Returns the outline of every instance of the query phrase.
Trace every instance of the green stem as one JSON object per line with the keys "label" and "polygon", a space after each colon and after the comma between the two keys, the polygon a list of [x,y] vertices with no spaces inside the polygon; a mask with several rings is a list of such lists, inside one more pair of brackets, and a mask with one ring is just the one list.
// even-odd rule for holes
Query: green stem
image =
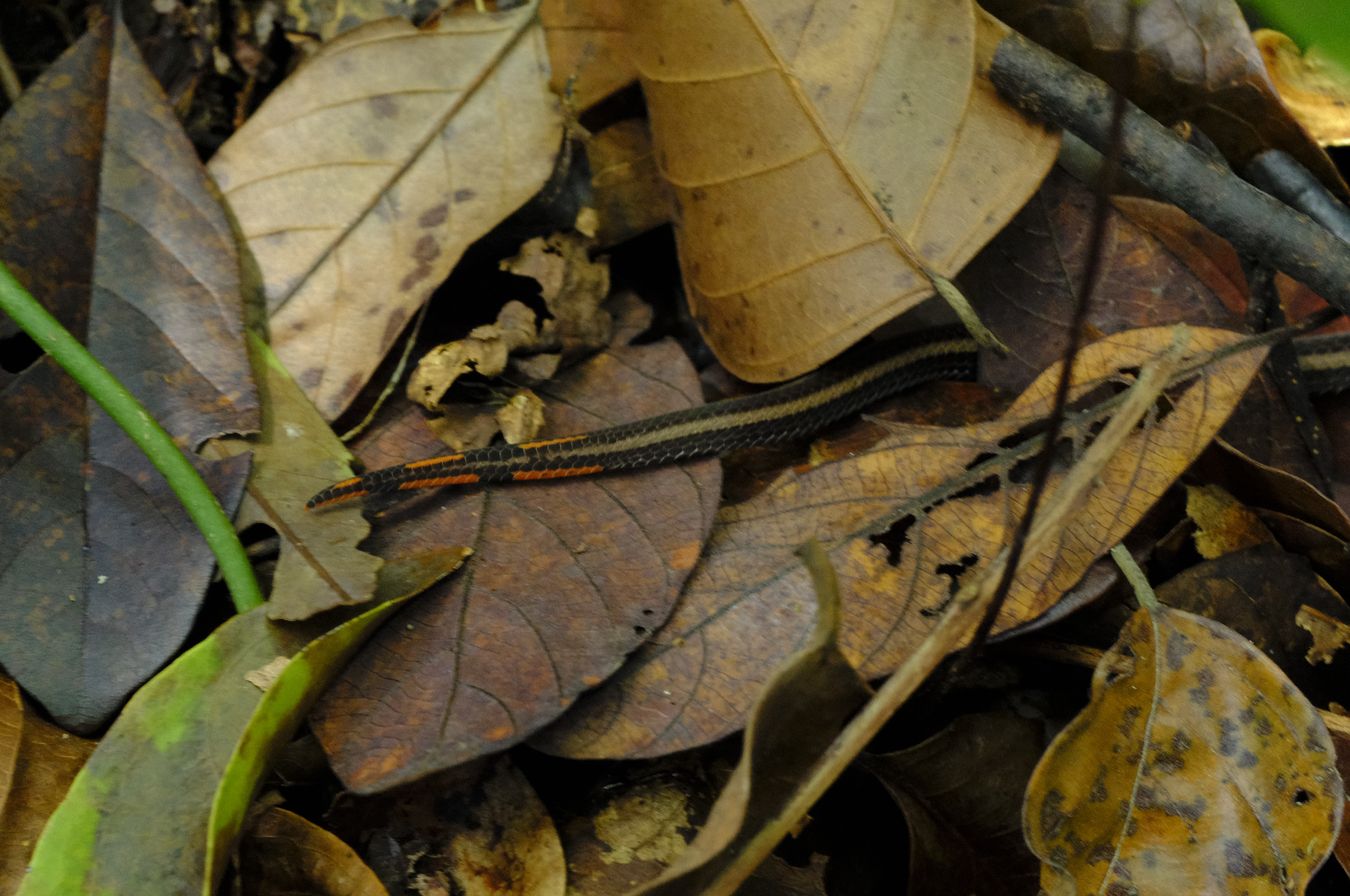
{"label": "green stem", "polygon": [[1141,606],[1151,611],[1156,610],[1160,604],[1145,574],[1123,544],[1117,544],[1110,552],[1136,597]]}
{"label": "green stem", "polygon": [[162,474],[215,555],[237,612],[243,613],[263,604],[263,597],[233,525],[199,474],[168,434],[129,391],[16,280],[5,265],[0,262],[0,310],[9,316],[44,350],[110,415]]}

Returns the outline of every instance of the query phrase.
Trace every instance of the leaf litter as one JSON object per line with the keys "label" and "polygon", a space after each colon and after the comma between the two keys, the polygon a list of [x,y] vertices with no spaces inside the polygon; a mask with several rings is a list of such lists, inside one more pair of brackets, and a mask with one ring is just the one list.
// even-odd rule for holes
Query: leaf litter
{"label": "leaf litter", "polygon": [[[982,73],[1004,31],[975,8],[877,0],[842,18],[831,5],[687,2],[628,10],[637,69],[621,59],[620,9],[602,0],[458,5],[411,25],[347,5],[342,20],[296,2],[287,21],[324,39],[295,38],[310,59],[284,78],[255,56],[265,23],[244,13],[214,63],[245,74],[232,138],[211,164],[260,268],[232,286],[224,243],[187,228],[178,252],[240,310],[265,295],[273,343],[317,410],[275,366],[262,375],[263,431],[240,522],[267,528],[273,616],[301,618],[367,598],[379,560],[424,578],[472,545],[468,567],[395,614],[311,719],[344,782],[392,805],[461,806],[463,851],[432,873],[417,838],[384,839],[374,825],[314,809],[337,785],[288,761],[263,799],[250,799],[315,689],[305,661],[283,658],[333,621],[331,613],[302,624],[238,620],[210,635],[133,701],[46,834],[24,892],[80,888],[53,882],[55,850],[76,858],[61,869],[126,890],[147,873],[177,875],[170,889],[211,891],[250,805],[286,830],[266,867],[298,873],[288,884],[244,869],[244,892],[291,886],[332,892],[495,887],[584,893],[695,886],[710,892],[868,893],[908,842],[916,870],[952,861],[957,837],[980,842],[980,818],[998,818],[1004,846],[1027,763],[997,748],[970,762],[1009,784],[999,793],[976,777],[940,806],[921,787],[944,779],[942,739],[904,749],[995,693],[1019,700],[999,734],[1057,729],[1067,717],[1049,707],[1078,697],[1072,675],[1039,669],[996,646],[951,674],[937,664],[963,641],[1002,561],[999,550],[1018,515],[1066,312],[1046,299],[1074,292],[1073,216],[1094,201],[1055,178],[989,251],[1013,266],[985,263],[976,303],[996,291],[995,330],[1021,354],[1024,395],[993,416],[945,407],[947,430],[902,423],[814,447],[808,466],[771,473],[764,489],[730,482],[719,518],[717,464],[521,489],[434,494],[394,507],[305,515],[299,497],[347,471],[348,458],[323,425],[356,403],[405,325],[429,297],[438,343],[506,314],[522,334],[487,407],[460,416],[559,434],[637,416],[699,400],[700,384],[675,346],[656,337],[695,324],[731,370],[761,380],[809,369],[923,297],[929,273],[950,276],[1005,226],[1042,179],[1057,140],[1000,105]],[[1067,482],[1032,541],[1000,629],[1040,617],[1127,532],[1176,593],[1266,647],[1309,696],[1336,701],[1335,670],[1308,663],[1331,656],[1350,578],[1344,513],[1305,481],[1207,444],[1257,368],[1259,352],[1229,355],[1131,410],[1140,421],[1117,427],[1110,399],[1167,350],[1165,330],[1129,331],[1174,310],[1206,352],[1233,340],[1253,291],[1222,241],[1156,203],[1116,200],[1116,267],[1087,358],[1055,482]],[[910,715],[884,732],[914,767],[890,818],[853,818],[844,780],[798,824],[840,742],[873,724],[868,708],[849,721],[854,698],[810,702],[780,665],[810,640],[816,614],[792,549],[821,535],[844,584],[833,665],[853,680],[901,671],[881,689]],[[82,397],[45,364],[0,374],[0,391],[24,385],[38,453],[0,479],[0,499],[27,494],[49,548],[56,511],[80,505],[75,479]],[[25,189],[69,192],[42,224],[91,250],[55,260],[46,237],[7,241],[5,256],[78,332],[104,233],[86,223],[96,182],[72,169],[69,178],[28,177]],[[1243,885],[1303,884],[1334,837],[1338,793],[1322,770],[1323,822],[1298,850],[1266,849],[1300,824],[1283,816],[1257,831],[1225,827],[1223,872]],[[172,694],[242,624],[291,633],[286,649],[264,639],[243,659],[211,750],[181,753],[200,717]],[[605,342],[595,250],[613,246],[615,279],[651,299],[675,288],[674,255],[662,230],[668,187],[693,322],[667,307],[654,319],[626,297],[611,303],[621,336],[589,362],[584,353]],[[382,411],[354,451],[371,466],[438,452],[447,425],[396,406]],[[115,822],[87,828],[89,789],[159,793],[127,783],[146,773],[175,791],[149,807],[159,819],[129,824],[149,846],[124,863]],[[1307,477],[1280,394],[1263,384],[1239,437],[1263,461]],[[1208,80],[1196,108],[1262,89],[1242,30],[1221,14],[1198,33],[1234,80]],[[591,166],[573,165],[571,211],[532,212],[465,250],[540,188],[562,141],[562,109]],[[542,285],[540,297],[437,287],[455,265],[468,269],[518,253]],[[1011,643],[1063,639],[1062,657],[1092,654],[1096,632],[1119,629],[1120,594],[1095,587],[1099,606]],[[1197,564],[1172,483],[1188,468],[1191,483],[1223,483],[1248,509],[1200,513],[1207,562]],[[572,817],[606,836],[577,839],[547,817],[593,785],[633,796]],[[243,404],[176,410],[190,434],[255,430]],[[607,786],[599,767],[521,750],[484,761],[523,739],[564,756],[653,756]],[[29,113],[0,125],[0,154],[28,134],[35,159],[58,141]],[[1288,146],[1328,171],[1282,121],[1220,136]],[[710,817],[697,786],[658,787],[683,768],[724,793]],[[799,167],[830,160],[844,187],[819,193]],[[216,83],[190,72],[175,79],[177,108],[220,101],[181,87]],[[841,821],[879,846],[849,869]],[[169,750],[156,766],[126,743],[136,725]],[[925,400],[998,404],[993,393],[933,388]],[[960,890],[961,874],[915,871],[934,894]],[[1278,288],[1294,317],[1317,300],[1287,281]],[[743,765],[727,779],[739,744],[719,740],[750,721]],[[734,585],[726,602],[707,602],[709,568]],[[641,71],[654,142],[626,81]],[[1108,830],[1097,841],[1129,855],[1131,832]],[[255,90],[273,77],[282,84],[254,115]],[[753,876],[750,869],[789,828],[794,834]],[[233,369],[248,372],[244,339],[232,339]],[[21,562],[3,582],[24,586],[36,567]],[[681,37],[693,21],[711,41],[701,49]],[[109,819],[128,819],[126,804],[96,800]],[[846,224],[841,232],[802,232],[803,221]],[[1058,888],[1066,871],[1055,855],[1044,882]],[[156,166],[191,184],[191,164]],[[775,455],[780,467],[807,452],[801,444]],[[238,458],[226,499],[244,486]],[[1074,460],[1097,449],[1091,477]],[[1244,595],[1259,595],[1257,612],[1242,617]],[[302,856],[329,855],[324,876]],[[849,254],[870,245],[889,261]],[[1165,41],[1138,58],[1166,58]],[[205,832],[184,850],[181,831]],[[239,438],[216,456],[249,449]]]}

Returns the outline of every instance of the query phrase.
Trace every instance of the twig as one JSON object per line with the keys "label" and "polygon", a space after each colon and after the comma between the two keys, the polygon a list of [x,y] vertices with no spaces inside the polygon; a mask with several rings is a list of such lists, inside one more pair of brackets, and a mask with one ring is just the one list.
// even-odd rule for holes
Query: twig
{"label": "twig", "polygon": [[[1241,252],[1257,258],[1306,284],[1343,313],[1350,313],[1350,247],[1306,216],[1281,203],[1212,162],[1132,104],[1125,102],[1119,153],[1125,172],[1229,241]],[[1016,33],[1001,41],[990,69],[991,79],[1003,97],[1034,117],[1073,132],[1104,153],[1112,150],[1111,110],[1116,94],[1105,83]]]}

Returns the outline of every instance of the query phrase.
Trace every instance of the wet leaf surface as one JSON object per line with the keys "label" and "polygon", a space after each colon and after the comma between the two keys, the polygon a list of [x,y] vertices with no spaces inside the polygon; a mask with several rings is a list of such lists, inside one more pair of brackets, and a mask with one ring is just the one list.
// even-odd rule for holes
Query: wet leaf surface
{"label": "wet leaf surface", "polygon": [[532,2],[507,12],[483,14],[461,6],[441,17],[437,27],[421,31],[403,19],[387,19],[353,30],[327,44],[294,75],[286,80],[217,153],[210,165],[261,268],[275,351],[327,420],[339,415],[359,392],[413,314],[448,273],[467,247],[532,196],[551,172],[561,138],[557,101],[548,90],[542,35]]}
{"label": "wet leaf surface", "polygon": [[[258,429],[257,403],[244,350],[238,262],[226,216],[177,120],[124,29],[102,19],[27,92],[0,123],[0,257],[143,403],[189,455],[210,437]],[[180,647],[196,616],[214,564],[211,552],[161,477],[136,446],[46,357],[12,378],[0,378],[0,416],[10,423],[0,430],[0,650],[0,661],[62,724],[79,731],[93,730]],[[248,468],[247,456],[212,462],[193,460],[228,511],[237,505]]]}
{"label": "wet leaf surface", "polygon": [[[476,551],[463,573],[424,596],[382,631],[317,706],[311,722],[343,783],[359,792],[381,789],[511,746],[553,720],[583,691],[609,676],[663,622],[696,560],[716,505],[721,472],[716,460],[603,477],[431,493],[384,514],[368,548],[389,561],[431,545],[464,544]],[[696,376],[686,356],[669,340],[637,347],[627,343],[647,327],[650,313],[631,302],[617,313],[616,346],[540,388],[548,406],[549,435],[565,435],[686,407],[700,400]],[[404,412],[364,437],[356,449],[371,468],[441,452],[419,413]]]}
{"label": "wet leaf surface", "polygon": [[[1046,412],[1057,373],[1051,368],[1001,418],[955,430],[904,425],[870,448],[800,473],[787,473],[754,499],[724,508],[670,621],[627,665],[534,743],[563,755],[597,757],[656,755],[708,742],[740,728],[764,680],[810,634],[814,610],[808,583],[792,552],[813,536],[825,544],[841,580],[844,615],[840,647],[867,677],[894,670],[937,625],[957,588],[984,567],[1004,544],[1025,500],[1026,484],[997,463],[970,474],[972,465],[1003,450],[1026,425]],[[1208,442],[1256,371],[1260,359],[1247,352],[1219,363],[1175,401],[1167,418],[1130,436],[1076,517],[1016,578],[998,628],[1029,621],[1051,607],[1094,561],[1130,529]],[[1167,349],[1171,330],[1137,330],[1104,339],[1085,349],[1075,369],[1076,389],[1085,390]],[[1235,335],[1197,328],[1190,344],[1195,351],[1231,343]]]}
{"label": "wet leaf surface", "polygon": [[1021,837],[1020,814],[1024,789],[1047,741],[1041,723],[1006,712],[961,716],[933,737],[905,750],[865,757],[862,764],[882,781],[904,812],[910,831],[909,893],[913,896],[957,896],[961,894],[1020,894],[1034,891],[1037,865]]}
{"label": "wet leaf surface", "polygon": [[1331,740],[1317,712],[1268,658],[1232,630],[1205,618],[1163,607],[1153,613],[1137,611],[1095,671],[1091,704],[1051,743],[1028,788],[1023,821],[1028,842],[1043,862],[1041,887],[1051,895],[1109,891],[1119,886],[1150,892],[1274,894],[1301,893],[1331,848],[1341,818],[1343,794]]}
{"label": "wet leaf surface", "polygon": [[730,372],[757,383],[784,379],[812,369],[933,292],[918,262],[950,277],[990,239],[1033,192],[1052,161],[1059,140],[1004,106],[978,70],[1003,34],[1002,27],[967,2],[869,0],[841,16],[819,15],[817,6],[746,0],[652,0],[628,5],[633,51],[648,106],[659,163],[674,192],[681,257],[691,309],[712,349]]}

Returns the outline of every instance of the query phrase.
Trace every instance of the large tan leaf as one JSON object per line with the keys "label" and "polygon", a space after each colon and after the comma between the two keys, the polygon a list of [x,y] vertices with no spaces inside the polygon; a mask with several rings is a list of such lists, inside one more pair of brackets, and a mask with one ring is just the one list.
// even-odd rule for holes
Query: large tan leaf
{"label": "large tan leaf", "polygon": [[[843,603],[840,645],[846,657],[870,678],[896,669],[938,627],[954,594],[996,559],[1024,511],[1029,484],[1018,463],[1038,450],[1021,437],[1048,413],[1059,374],[1057,364],[1044,372],[1000,418],[959,429],[903,425],[881,442],[800,474],[785,473],[760,495],[720,510],[707,544],[668,622],[619,671],[534,742],[546,749],[572,756],[601,757],[656,755],[709,742],[741,728],[758,692],[776,667],[811,632],[814,602],[794,550],[811,537],[824,543],[839,577]],[[1258,369],[1263,353],[1249,350],[1224,358],[1174,392],[1169,414],[1133,432],[1100,473],[1076,515],[1040,548],[1028,551],[998,620],[1004,630],[1043,614],[1102,555],[1131,529],[1212,438]],[[1173,336],[1168,327],[1118,333],[1085,348],[1075,366],[1075,394],[1081,396],[1166,352]],[[1187,347],[1194,357],[1232,345],[1238,334],[1195,327]],[[1072,418],[1065,435],[1081,446],[1097,414]]]}
{"label": "large tan leaf", "polygon": [[548,84],[548,67],[533,3],[507,12],[482,15],[465,6],[443,17],[435,29],[419,31],[403,19],[387,19],[354,30],[332,41],[281,86],[217,154],[210,164],[262,269],[275,351],[328,419],[338,416],[360,389],[415,310],[446,275],[467,246],[533,195],[549,175],[560,139],[560,117]]}
{"label": "large tan leaf", "polygon": [[980,71],[1005,31],[966,0],[880,0],[816,2],[769,0],[640,0],[629,5],[634,53],[649,107],[659,161],[675,191],[680,249],[691,306],[711,346],[730,371],[755,382],[782,379],[809,370],[932,293],[921,266],[950,276],[990,239],[1030,196],[1054,159],[1058,140],[1002,104]]}

